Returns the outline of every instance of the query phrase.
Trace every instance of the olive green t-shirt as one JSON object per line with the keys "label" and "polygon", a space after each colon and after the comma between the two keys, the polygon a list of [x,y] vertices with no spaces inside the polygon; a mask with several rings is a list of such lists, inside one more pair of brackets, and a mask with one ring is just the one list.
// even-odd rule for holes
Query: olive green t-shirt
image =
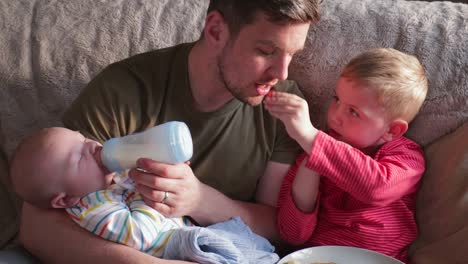
{"label": "olive green t-shirt", "polygon": [[[196,176],[203,182],[215,188],[231,198],[246,201],[253,201],[258,180],[263,174],[268,161],[292,164],[300,150],[299,145],[288,136],[282,123],[270,115],[262,105],[253,107],[234,98],[221,108],[213,112],[200,112],[194,109],[188,73],[188,54],[194,43],[190,43],[140,54],[108,66],[89,83],[65,114],[63,121],[66,127],[80,131],[86,136],[102,142],[112,137],[118,137],[141,131],[159,124],[170,121],[183,121],[189,126],[194,145],[191,166]],[[274,89],[290,92],[302,96],[294,81],[285,81],[277,84]]]}

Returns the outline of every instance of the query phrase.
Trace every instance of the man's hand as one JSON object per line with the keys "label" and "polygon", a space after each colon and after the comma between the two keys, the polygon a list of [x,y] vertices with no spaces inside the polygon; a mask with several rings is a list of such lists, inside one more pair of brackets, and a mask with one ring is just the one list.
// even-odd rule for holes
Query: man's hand
{"label": "man's hand", "polygon": [[167,217],[178,217],[188,215],[197,210],[201,203],[201,189],[203,185],[195,176],[188,163],[173,164],[160,163],[150,159],[144,158],[138,159],[138,169],[131,169],[130,176],[137,184],[137,188],[143,197],[145,203]]}
{"label": "man's hand", "polygon": [[309,117],[309,110],[307,102],[303,99],[293,94],[274,91],[271,91],[266,97],[264,101],[265,108],[269,111],[271,115],[281,120],[284,124],[289,135],[298,142],[308,154],[318,131],[312,124]]}

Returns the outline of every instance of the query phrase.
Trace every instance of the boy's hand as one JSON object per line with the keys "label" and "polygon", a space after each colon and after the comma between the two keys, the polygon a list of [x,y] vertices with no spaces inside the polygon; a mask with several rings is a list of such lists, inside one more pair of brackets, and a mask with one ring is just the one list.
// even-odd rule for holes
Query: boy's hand
{"label": "boy's hand", "polygon": [[272,90],[265,98],[264,101],[265,108],[269,111],[271,115],[281,120],[284,124],[289,135],[299,143],[303,148],[308,153],[318,131],[312,124],[310,120],[308,104],[305,100],[293,94],[275,91]]}

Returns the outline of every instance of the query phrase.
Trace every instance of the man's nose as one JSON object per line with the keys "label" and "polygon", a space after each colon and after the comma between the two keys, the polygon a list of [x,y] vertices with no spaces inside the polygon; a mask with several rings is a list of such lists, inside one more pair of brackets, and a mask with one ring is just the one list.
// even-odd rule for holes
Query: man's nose
{"label": "man's nose", "polygon": [[272,66],[271,65],[270,73],[274,79],[282,80],[286,80],[288,76],[288,68],[292,57],[288,55],[289,56],[284,56],[277,58]]}

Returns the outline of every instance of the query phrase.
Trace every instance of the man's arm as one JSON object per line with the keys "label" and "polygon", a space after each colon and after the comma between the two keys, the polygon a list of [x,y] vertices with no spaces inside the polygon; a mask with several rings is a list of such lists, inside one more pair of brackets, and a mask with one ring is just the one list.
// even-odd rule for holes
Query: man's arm
{"label": "man's arm", "polygon": [[232,200],[209,186],[203,185],[204,190],[202,199],[204,205],[192,216],[202,224],[210,224],[226,220],[234,216],[240,216],[245,223],[255,232],[273,241],[279,241],[279,234],[276,228],[276,204],[281,183],[288,170],[290,165],[270,161],[267,165],[265,172],[258,185],[256,198],[258,203],[251,203]]}
{"label": "man's arm", "polygon": [[189,262],[162,260],[138,251],[130,247],[104,240],[83,229],[71,221],[63,211],[54,209],[50,210],[40,209],[26,203],[23,204],[22,217],[20,229],[20,240],[27,249],[45,263],[155,263],[187,263]]}

